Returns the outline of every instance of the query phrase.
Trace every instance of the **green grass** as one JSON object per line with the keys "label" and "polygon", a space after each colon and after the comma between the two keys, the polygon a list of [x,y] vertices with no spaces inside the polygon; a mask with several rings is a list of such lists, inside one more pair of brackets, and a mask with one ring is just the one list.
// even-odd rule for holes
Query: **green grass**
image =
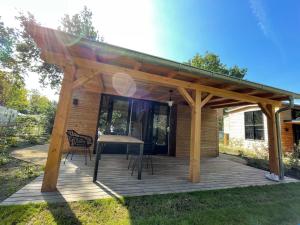
{"label": "green grass", "polygon": [[224,225],[229,224],[233,225],[238,224],[264,224],[277,225],[300,224],[300,184],[296,183],[290,184],[285,184],[257,187],[237,188],[233,189],[176,194],[146,196],[125,198],[120,200],[116,199],[107,199],[56,204],[32,204],[20,206],[4,206],[0,207],[0,218],[1,224],[119,224],[136,224],[140,225],[147,224],[220,224]]}

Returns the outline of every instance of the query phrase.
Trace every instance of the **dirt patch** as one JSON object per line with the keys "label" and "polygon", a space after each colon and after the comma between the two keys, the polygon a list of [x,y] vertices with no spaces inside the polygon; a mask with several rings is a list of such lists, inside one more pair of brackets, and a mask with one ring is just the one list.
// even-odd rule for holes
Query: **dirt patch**
{"label": "dirt patch", "polygon": [[44,166],[46,163],[46,162],[48,151],[49,144],[44,144],[46,145],[37,145],[21,149],[13,150],[10,154],[12,157],[28,162],[35,164]]}

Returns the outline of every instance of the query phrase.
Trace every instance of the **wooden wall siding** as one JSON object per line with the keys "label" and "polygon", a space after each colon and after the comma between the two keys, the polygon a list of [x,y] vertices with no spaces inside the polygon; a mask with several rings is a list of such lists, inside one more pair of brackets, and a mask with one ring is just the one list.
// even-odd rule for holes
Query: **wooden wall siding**
{"label": "wooden wall siding", "polygon": [[294,140],[293,125],[291,124],[284,123],[285,120],[290,120],[292,119],[291,112],[290,110],[282,113],[281,114],[281,131],[282,147],[284,152],[292,152],[294,148]]}
{"label": "wooden wall siding", "polygon": [[[245,112],[250,111],[260,110],[260,108],[255,106],[247,107],[240,110],[235,111],[230,113],[224,117],[224,133],[229,133],[229,142],[233,145],[238,144],[242,144],[246,148],[253,149],[264,146],[267,147],[268,143],[268,132],[267,119],[265,115],[263,115],[264,119],[265,137],[265,141],[255,140],[245,140],[244,114]],[[282,146],[283,152],[289,152],[293,151],[294,139],[293,128],[292,124],[283,123],[286,120],[291,120],[291,112],[290,110],[280,114],[281,126],[281,134]]]}
{"label": "wooden wall siding", "polygon": [[250,140],[245,138],[245,115],[244,117],[245,112],[261,110],[260,108],[256,106],[251,106],[253,107],[246,107],[236,111],[230,113],[224,117],[224,133],[228,133],[229,135],[229,143],[234,146],[240,147],[241,146],[245,148],[251,149],[255,149],[268,148],[268,133],[267,118],[263,113],[264,129],[264,140]]}
{"label": "wooden wall siding", "polygon": [[[208,157],[213,157],[218,156],[219,152],[218,141],[218,129],[217,114],[217,110],[205,108],[202,109],[202,114],[201,149],[201,156]],[[190,149],[190,138],[191,114],[190,107],[185,105],[177,105],[177,123],[176,146],[176,157],[189,157]]]}
{"label": "wooden wall siding", "polygon": [[[98,115],[100,100],[100,94],[95,93],[87,91],[80,89],[74,91],[73,98],[78,98],[78,105],[73,105],[70,111],[68,120],[67,129],[73,129],[79,133],[91,136],[94,140],[97,123]],[[66,137],[65,139],[64,150],[65,153],[69,149],[69,145]]]}

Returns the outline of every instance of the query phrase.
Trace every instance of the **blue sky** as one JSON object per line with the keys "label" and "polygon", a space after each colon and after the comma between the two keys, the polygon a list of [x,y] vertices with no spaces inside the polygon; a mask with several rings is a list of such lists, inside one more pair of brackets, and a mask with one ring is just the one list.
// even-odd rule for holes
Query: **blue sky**
{"label": "blue sky", "polygon": [[[197,53],[203,54],[207,51],[217,53],[223,62],[229,66],[235,65],[248,68],[246,79],[300,93],[299,73],[300,67],[300,2],[296,0],[283,1],[277,0],[193,0],[130,0],[126,1],[118,0],[100,0],[96,1],[88,0],[58,0],[46,1],[30,0],[26,1],[18,0],[12,0],[1,3],[0,14],[6,25],[17,26],[14,18],[18,10],[31,11],[42,25],[55,28],[59,25],[60,18],[66,13],[73,14],[82,9],[85,4],[94,12],[94,24],[104,37],[106,42],[181,62],[185,62]],[[31,74],[26,81],[29,88],[38,88],[37,75]],[[54,95],[51,90],[42,91],[49,96]]]}
{"label": "blue sky", "polygon": [[192,0],[188,1],[179,1],[175,4],[170,1],[156,1],[157,13],[156,21],[160,21],[160,48],[163,49],[162,56],[180,61],[184,61],[193,56],[197,52],[202,53],[209,51],[219,54],[223,62],[229,66],[236,64],[242,67],[248,68],[248,73],[246,79],[290,90],[296,92],[300,92],[300,81],[299,77],[300,63],[300,2],[295,0],[285,1],[266,1],[254,0],[250,1],[232,0],[197,1]]}

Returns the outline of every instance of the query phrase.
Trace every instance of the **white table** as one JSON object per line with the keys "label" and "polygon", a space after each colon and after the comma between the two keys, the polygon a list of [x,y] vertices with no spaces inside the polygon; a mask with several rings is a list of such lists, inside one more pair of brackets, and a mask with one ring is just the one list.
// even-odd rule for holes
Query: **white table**
{"label": "white table", "polygon": [[95,164],[94,173],[93,182],[96,182],[97,178],[99,163],[100,158],[101,160],[101,155],[103,148],[104,145],[107,144],[127,144],[127,146],[131,144],[141,145],[140,146],[139,158],[138,167],[138,177],[139,181],[141,179],[142,167],[142,160],[143,154],[144,142],[141,140],[130,136],[114,135],[102,135],[98,138],[97,143],[97,148]]}

